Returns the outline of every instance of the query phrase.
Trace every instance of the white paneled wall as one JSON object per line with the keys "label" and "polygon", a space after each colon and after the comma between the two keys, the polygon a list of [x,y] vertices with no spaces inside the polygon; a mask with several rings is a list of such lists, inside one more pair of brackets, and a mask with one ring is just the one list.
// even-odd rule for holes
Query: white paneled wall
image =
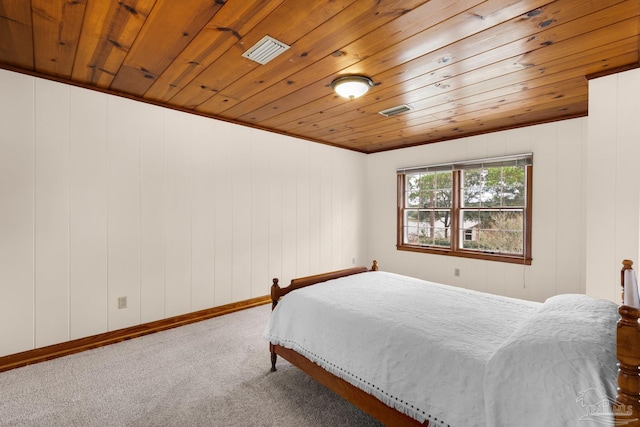
{"label": "white paneled wall", "polygon": [[[2,290],[2,298],[0,302],[0,346],[17,351],[33,347],[35,338],[34,330],[35,322],[34,306],[36,293],[35,288],[34,255],[35,169],[35,129],[33,125],[35,88],[33,78],[11,74],[9,79],[0,79],[0,116],[2,120],[0,127],[1,136],[0,147],[0,283]],[[8,99],[15,99],[10,103],[3,101]]]}
{"label": "white paneled wall", "polygon": [[[268,294],[272,276],[287,282],[293,277],[349,267],[354,258],[358,264],[370,263],[364,257],[364,194],[366,155],[200,117],[6,71],[0,69],[0,116],[2,120],[0,155],[0,356]],[[118,297],[127,297],[127,309],[118,309]]]}
{"label": "white paneled wall", "polygon": [[141,238],[140,227],[141,219],[140,210],[140,123],[137,105],[121,98],[109,98],[108,106],[107,155],[107,271],[108,330],[114,330],[140,322],[140,311],[131,309],[118,309],[118,297],[127,296],[127,306],[140,307],[140,268]]}
{"label": "white paneled wall", "polygon": [[[366,213],[369,217],[368,247],[370,255],[380,261],[381,268],[430,280],[503,295],[541,301],[550,296],[562,293],[584,293],[584,215],[585,173],[583,152],[586,138],[587,119],[570,120],[494,133],[371,155],[367,157],[368,198],[371,202]],[[401,167],[522,153],[534,152],[532,265],[528,266],[409,252],[396,250],[396,188],[395,169]],[[460,269],[460,277],[453,276],[456,268]]]}
{"label": "white paneled wall", "polygon": [[589,81],[589,126],[587,156],[587,166],[589,173],[586,178],[588,191],[586,209],[586,279],[587,293],[618,302],[620,298],[619,272],[622,266],[621,260],[628,259],[634,260],[636,272],[640,263],[640,168],[638,164],[640,157],[640,97],[640,68]]}
{"label": "white paneled wall", "polygon": [[[44,80],[35,80],[36,92],[35,115],[38,119],[35,125],[35,246],[34,256],[37,261],[34,266],[35,290],[35,346],[40,347],[66,340],[69,333],[69,217],[69,149],[70,145],[69,130],[69,86],[51,84]],[[33,116],[27,115],[30,121],[22,126],[32,126]]]}
{"label": "white paneled wall", "polygon": [[164,220],[165,216],[164,204],[165,172],[165,144],[163,119],[164,111],[155,107],[147,105],[140,105],[140,213],[140,322],[148,322],[165,318],[165,264],[164,260],[165,236]]}
{"label": "white paneled wall", "polygon": [[70,124],[69,171],[70,180],[69,189],[69,255],[70,277],[69,288],[70,310],[69,337],[73,339],[103,332],[107,329],[108,322],[107,317],[108,232],[107,203],[107,97],[97,93],[71,87],[68,119]]}

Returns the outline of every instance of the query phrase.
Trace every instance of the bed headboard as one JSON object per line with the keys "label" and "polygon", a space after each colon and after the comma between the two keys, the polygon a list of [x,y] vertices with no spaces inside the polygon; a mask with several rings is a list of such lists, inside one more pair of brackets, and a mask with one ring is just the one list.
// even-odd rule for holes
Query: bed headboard
{"label": "bed headboard", "polygon": [[[620,319],[617,324],[617,346],[618,372],[618,393],[616,399],[617,404],[614,409],[616,425],[623,425],[629,427],[640,427],[640,324],[638,320],[640,316],[640,309],[622,304],[619,308]],[[632,262],[625,259],[621,273],[621,283],[623,290],[623,302],[624,300],[624,281],[625,271],[632,268]]]}

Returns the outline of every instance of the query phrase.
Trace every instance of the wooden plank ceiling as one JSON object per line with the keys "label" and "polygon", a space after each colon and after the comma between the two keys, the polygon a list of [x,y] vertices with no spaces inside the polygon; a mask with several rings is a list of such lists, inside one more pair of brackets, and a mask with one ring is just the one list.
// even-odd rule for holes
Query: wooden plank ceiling
{"label": "wooden plank ceiling", "polygon": [[[640,39],[640,0],[404,0],[396,1],[374,0],[179,0],[0,0],[0,67],[52,79],[366,153],[436,142],[463,136],[587,115],[587,76],[638,67]],[[330,84],[336,77],[361,73],[373,79],[375,85],[364,97],[348,101],[333,93]],[[261,65],[241,56],[244,52],[267,34],[292,47],[266,65]],[[379,111],[407,103],[413,110],[386,118]]]}

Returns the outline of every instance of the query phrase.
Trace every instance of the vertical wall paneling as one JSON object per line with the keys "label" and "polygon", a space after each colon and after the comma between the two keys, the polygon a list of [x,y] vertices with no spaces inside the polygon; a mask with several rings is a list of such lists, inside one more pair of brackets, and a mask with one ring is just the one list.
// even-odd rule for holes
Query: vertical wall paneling
{"label": "vertical wall paneling", "polygon": [[310,275],[310,210],[310,199],[315,196],[310,194],[310,172],[315,166],[315,164],[309,155],[310,151],[308,143],[294,144],[296,154],[295,167],[296,180],[295,181],[295,209],[296,215],[295,219],[296,255],[296,276],[305,276]]}
{"label": "vertical wall paneling", "polygon": [[269,141],[265,139],[265,134],[261,132],[255,132],[251,142],[251,211],[251,276],[250,281],[251,285],[250,294],[252,298],[268,294],[270,284],[269,269],[269,198],[270,176],[269,152],[270,146]]}
{"label": "vertical wall paneling", "polygon": [[[363,193],[358,190],[364,186],[364,169],[353,167],[344,167],[344,180],[342,204],[343,208],[342,222],[343,226],[343,258],[341,261],[342,266],[356,263],[363,264],[369,264],[371,260],[360,260],[359,246],[358,242],[359,236],[363,236],[365,227],[366,217],[365,210],[361,208],[364,202]],[[345,164],[352,164],[350,160]]]}
{"label": "vertical wall paneling", "polygon": [[107,331],[107,95],[78,88],[70,87],[70,168],[69,211],[70,299],[70,338],[75,339]]}
{"label": "vertical wall paneling", "polygon": [[[464,150],[466,153],[466,158],[471,159],[478,159],[488,157],[488,153],[492,151],[494,146],[496,145],[495,142],[492,144],[492,148],[489,147],[489,140],[495,141],[494,136],[489,134],[481,135],[475,137],[470,137],[473,138],[473,143],[469,143],[469,137],[461,139],[460,142],[464,142]],[[450,153],[455,155],[455,153],[459,151],[452,148]],[[450,161],[455,161],[455,159],[450,159]]]}
{"label": "vertical wall paneling", "polygon": [[0,355],[31,349],[34,344],[34,233],[33,229],[34,203],[34,81],[30,78],[0,70],[0,91],[2,97],[12,101],[0,103],[0,115],[2,122],[2,136],[0,140],[0,237],[0,287],[2,294],[0,301]]}
{"label": "vertical wall paneling", "polygon": [[331,261],[332,265],[331,270],[336,269],[342,264],[343,256],[343,190],[344,186],[349,184],[344,182],[344,167],[342,163],[342,158],[336,156],[332,156],[331,161],[331,204],[332,208],[331,215],[332,239],[331,248]]}
{"label": "vertical wall paneling", "polygon": [[[108,141],[107,148],[108,188],[107,192],[108,214],[108,326],[109,330],[119,329],[140,323],[140,240],[141,236],[140,195],[140,110],[132,103],[122,98],[112,96],[108,98]],[[127,298],[126,308],[119,308],[119,298]]]}
{"label": "vertical wall paneling", "polygon": [[[581,212],[581,205],[584,198],[584,181],[581,176],[584,166],[582,162],[583,142],[587,136],[583,131],[582,122],[577,121],[558,122],[558,141],[556,147],[556,157],[560,159],[575,159],[570,162],[561,162],[556,165],[556,184],[557,188],[556,203],[557,220],[556,233],[556,255],[557,259],[556,276],[556,283],[563,283],[563,292],[584,293],[584,278],[582,274],[584,251],[575,248],[584,248],[584,215],[576,215],[576,212]],[[561,290],[556,286],[555,292],[557,293]]]}
{"label": "vertical wall paneling", "polygon": [[616,260],[614,219],[616,215],[616,163],[618,146],[617,107],[617,92],[617,75],[613,75],[589,81],[589,116],[587,154],[586,234],[586,293],[595,297],[615,300],[616,296],[611,286],[604,285],[615,281],[616,267],[622,260]]}
{"label": "vertical wall paneling", "polygon": [[35,347],[41,347],[64,341],[69,339],[69,123],[69,87],[38,78],[35,82],[36,87],[35,112],[37,119],[35,123],[35,310]]}
{"label": "vertical wall paneling", "polygon": [[[515,290],[516,287],[513,282],[512,285],[508,287],[506,277],[507,275],[503,266],[498,263],[486,263],[484,273],[486,276],[484,283],[480,284],[477,290],[485,292],[496,293],[494,294],[513,296],[509,294],[513,288],[516,293],[520,290]],[[516,268],[520,269],[523,267],[517,266]],[[463,275],[459,279],[464,280]],[[521,289],[522,285],[517,287]],[[474,270],[473,274],[475,274]]]}
{"label": "vertical wall paneling", "polygon": [[[615,124],[617,128],[618,146],[616,164],[616,200],[615,235],[616,249],[615,253],[616,265],[620,269],[622,259],[630,259],[634,261],[636,269],[640,269],[640,247],[640,168],[638,164],[640,157],[640,130],[637,125],[640,119],[640,69],[636,69],[628,72],[617,74],[616,92],[618,96],[616,109],[617,115]],[[616,285],[611,285],[614,296],[614,301],[618,302],[620,297],[619,290]]]}
{"label": "vertical wall paneling", "polygon": [[320,232],[319,241],[319,254],[320,260],[319,271],[332,271],[332,241],[333,237],[332,222],[332,204],[333,200],[332,193],[332,174],[331,151],[323,148],[319,152],[317,157],[316,157],[319,169],[319,179],[320,183],[319,190],[319,228]]}
{"label": "vertical wall paneling", "polygon": [[307,172],[309,187],[309,225],[309,271],[313,274],[322,272],[321,266],[320,244],[321,236],[325,232],[321,227],[321,216],[320,212],[321,206],[321,179],[320,174],[322,165],[319,160],[324,147],[319,144],[309,144],[309,165]]}
{"label": "vertical wall paneling", "polygon": [[233,242],[231,248],[233,252],[232,259],[233,266],[232,285],[232,296],[233,302],[250,298],[251,281],[251,218],[252,208],[251,179],[253,172],[250,167],[251,163],[251,141],[254,134],[253,130],[246,131],[238,126],[232,126],[233,149],[232,158],[232,171],[230,183],[232,190],[232,199],[230,207],[233,213],[231,225],[233,232]]}
{"label": "vertical wall paneling", "polygon": [[269,167],[268,194],[268,214],[267,218],[268,234],[268,259],[269,279],[279,278],[284,286],[285,277],[282,276],[283,253],[283,223],[282,219],[283,211],[283,190],[282,183],[285,178],[285,172],[283,169],[282,157],[283,147],[283,139],[276,138],[274,134],[265,134],[264,136],[269,145],[268,155],[267,156]]}
{"label": "vertical wall paneling", "polygon": [[281,210],[282,232],[282,276],[288,280],[299,276],[296,263],[297,259],[297,226],[296,222],[297,218],[297,184],[299,169],[296,163],[297,159],[296,150],[296,141],[286,138],[281,154],[283,166],[282,170],[283,174],[281,183],[282,193],[282,206]]}
{"label": "vertical wall paneling", "polygon": [[[533,203],[532,218],[532,226],[535,233],[535,238],[532,242],[532,252],[534,259],[531,268],[532,279],[538,285],[530,289],[531,297],[535,300],[543,300],[548,296],[555,294],[556,272],[558,267],[557,258],[557,234],[559,214],[558,209],[558,195],[567,188],[558,181],[557,172],[558,168],[557,147],[557,130],[558,124],[554,123],[549,126],[538,126],[531,129],[531,139],[542,142],[537,144],[534,155],[534,168],[533,187],[534,195],[547,195],[542,203]],[[543,166],[537,168],[538,164]],[[538,171],[543,173],[534,173]]]}
{"label": "vertical wall paneling", "polygon": [[358,174],[356,170],[349,168],[343,168],[343,180],[341,207],[342,205],[341,224],[350,224],[342,229],[342,245],[341,249],[342,255],[341,263],[345,263],[352,264],[353,258],[357,258],[352,245],[353,241],[353,237],[356,231],[357,223],[349,221],[356,213],[354,207],[357,202],[358,195],[350,191],[357,186]]}
{"label": "vertical wall paneling", "polygon": [[164,318],[165,309],[164,248],[165,243],[164,234],[164,200],[165,162],[163,110],[150,105],[142,104],[140,108],[140,256],[140,306],[141,322],[150,322]]}
{"label": "vertical wall paneling", "polygon": [[212,166],[214,158],[214,130],[213,121],[194,115],[191,119],[191,180],[192,194],[191,217],[191,238],[192,242],[191,257],[192,282],[191,293],[191,311],[208,308],[214,306],[214,212],[216,200],[214,190],[214,170]]}
{"label": "vertical wall paneling", "polygon": [[172,316],[186,313],[191,311],[191,194],[190,181],[190,122],[187,114],[166,109],[164,113],[165,129],[165,196],[164,201],[165,223],[165,257],[165,316]]}
{"label": "vertical wall paneling", "polygon": [[233,213],[231,206],[233,200],[232,173],[232,162],[231,158],[234,146],[231,142],[233,137],[233,126],[223,122],[217,122],[216,126],[214,150],[214,189],[216,198],[214,215],[215,221],[214,231],[215,239],[214,243],[215,265],[214,275],[215,279],[215,305],[220,305],[232,302],[233,244]]}
{"label": "vertical wall paneling", "polygon": [[640,69],[635,69],[589,81],[589,120],[586,162],[587,166],[586,241],[586,293],[618,302],[621,297],[617,280],[623,259],[630,259],[637,263],[640,252],[639,220],[640,216],[640,172],[636,163],[640,150],[638,143],[640,136],[637,123],[640,118],[640,105],[637,94],[640,89]]}

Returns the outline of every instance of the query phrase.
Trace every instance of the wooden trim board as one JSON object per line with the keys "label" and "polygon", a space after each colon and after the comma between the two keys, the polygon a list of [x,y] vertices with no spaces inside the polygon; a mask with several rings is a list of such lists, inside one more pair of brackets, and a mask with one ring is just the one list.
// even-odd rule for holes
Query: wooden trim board
{"label": "wooden trim board", "polygon": [[172,317],[86,337],[35,349],[0,357],[0,372],[9,370],[96,348],[153,333],[189,324],[238,311],[266,304],[271,302],[270,296],[263,296],[250,299]]}

